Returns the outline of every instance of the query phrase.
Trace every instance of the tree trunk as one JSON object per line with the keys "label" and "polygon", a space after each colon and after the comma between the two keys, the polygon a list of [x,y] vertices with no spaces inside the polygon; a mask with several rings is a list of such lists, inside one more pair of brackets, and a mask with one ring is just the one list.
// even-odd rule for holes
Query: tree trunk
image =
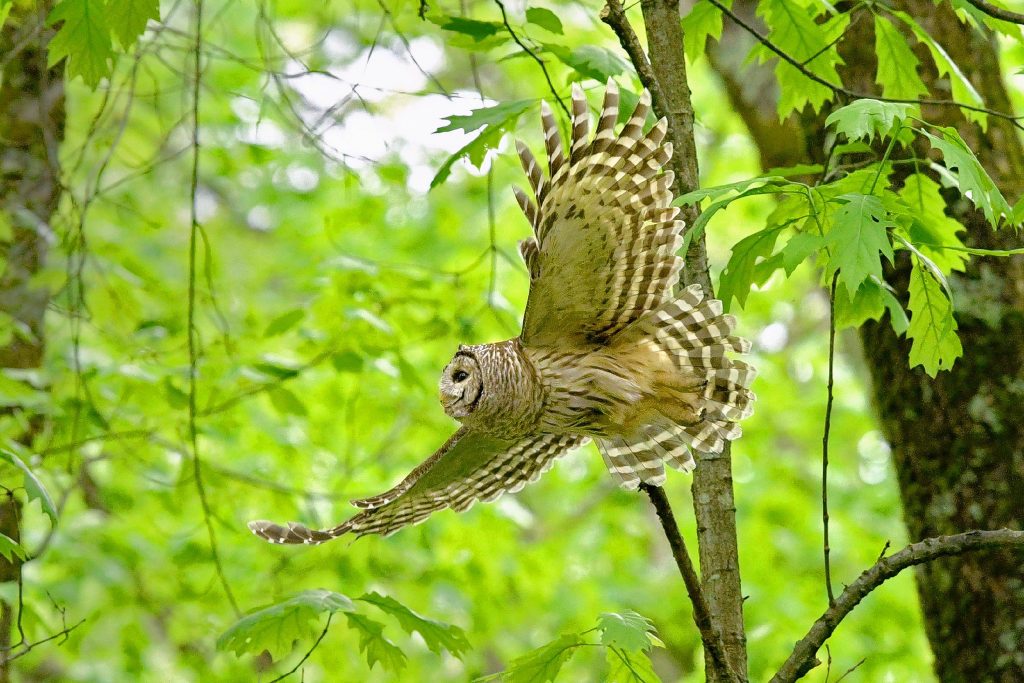
{"label": "tree trunk", "polygon": [[[892,445],[906,524],[912,540],[978,528],[1024,528],[1024,424],[1019,415],[1024,400],[1024,258],[975,258],[966,274],[951,278],[964,355],[951,370],[932,380],[920,369],[908,368],[909,341],[894,334],[887,318],[863,325],[861,335],[882,430]],[[945,683],[1024,681],[1024,555],[1019,552],[1001,551],[971,554],[931,562],[918,568],[917,581],[927,633],[935,656],[936,676]],[[763,97],[764,68],[754,75],[733,59],[753,39],[727,19],[721,45],[712,48],[711,59],[737,109],[742,110],[766,164],[788,164],[824,160],[823,115],[805,112],[794,131],[794,119],[772,125],[776,102]],[[958,21],[947,3],[936,6],[928,0],[901,0],[893,5],[911,14],[942,44],[992,109],[1008,112],[1011,107],[1000,74],[995,41]],[[990,117],[987,132],[965,121],[955,107],[923,107],[923,119],[956,127],[1010,201],[1024,194],[1024,152],[1019,135],[1007,121]],[[846,86],[859,92],[875,92],[874,23],[866,17],[852,25],[839,49],[847,65],[841,73]],[[997,233],[956,191],[945,193],[948,213],[964,224],[968,246],[997,249],[1020,245],[1010,230]],[[948,81],[940,79],[922,45],[915,46],[932,99],[951,99]],[[909,261],[901,258],[885,275],[906,304]],[[753,14],[753,3],[739,3],[736,9],[749,19]]]}
{"label": "tree trunk", "polygon": [[[12,335],[0,348],[0,369],[27,369],[40,367],[44,350],[44,316],[50,292],[33,285],[32,278],[41,269],[53,232],[50,225],[60,194],[58,146],[63,134],[64,94],[61,71],[47,68],[46,46],[53,32],[44,25],[52,4],[48,2],[16,4],[0,34],[0,57],[3,71],[0,75],[0,256],[3,270],[0,280],[0,329],[13,329]],[[4,656],[0,656],[0,682],[10,681],[10,663],[7,658],[17,617],[14,605],[0,600],[0,646]],[[20,539],[19,502],[9,495],[0,504],[0,531],[16,540]],[[16,556],[11,563],[0,556],[0,581],[20,582],[21,564]],[[25,415],[29,429],[20,440],[29,444],[38,425],[38,415]],[[2,409],[8,414],[19,409],[11,407]]]}

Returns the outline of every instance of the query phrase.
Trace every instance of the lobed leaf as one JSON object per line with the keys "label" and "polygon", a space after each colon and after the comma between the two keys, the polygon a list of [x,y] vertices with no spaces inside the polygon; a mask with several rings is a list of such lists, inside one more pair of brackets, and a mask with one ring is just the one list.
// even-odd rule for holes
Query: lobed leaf
{"label": "lobed leaf", "polygon": [[[698,0],[682,20],[684,47],[685,55],[690,62],[694,62],[704,54],[708,38],[720,39],[723,31],[723,16],[721,11],[714,5],[706,0]],[[732,0],[725,0],[724,4],[731,8]]]}
{"label": "lobed leaf", "polygon": [[880,14],[875,14],[875,46],[877,58],[876,83],[882,87],[882,94],[884,98],[907,99],[917,99],[929,93],[917,70],[920,63],[910,48],[906,39],[888,19]]}
{"label": "lobed leaf", "polygon": [[5,557],[8,563],[14,564],[14,556],[19,557],[23,562],[28,557],[27,552],[21,544],[5,534],[0,533],[0,556]]}
{"label": "lobed leaf", "polygon": [[110,71],[110,64],[113,53],[106,8],[102,0],[61,0],[50,13],[47,19],[48,26],[60,25],[49,44],[48,65],[52,66],[66,58],[68,78],[80,76],[89,87],[95,87]]}
{"label": "lobed leaf", "polygon": [[358,600],[368,603],[395,617],[401,627],[410,635],[415,632],[419,633],[430,650],[435,653],[440,653],[443,648],[459,659],[471,647],[462,629],[457,626],[423,617],[391,597],[372,592],[361,596]]}
{"label": "lobed leaf", "polygon": [[921,365],[929,376],[935,377],[940,370],[948,370],[963,351],[957,332],[957,325],[953,315],[953,307],[931,269],[914,256],[909,285],[909,307],[911,314],[907,335],[912,341],[909,359],[911,368]]}
{"label": "lobed leaf", "polygon": [[23,475],[23,485],[29,500],[38,500],[44,513],[48,516],[53,524],[57,524],[57,510],[46,488],[34,473],[18,455],[9,450],[0,448],[0,460],[6,461],[22,471]]}
{"label": "lobed leaf", "polygon": [[304,591],[284,601],[254,611],[243,617],[217,639],[217,649],[233,651],[238,656],[248,653],[259,653],[267,649],[275,659],[290,652],[295,641],[311,639],[319,633],[318,621],[322,614],[342,611],[350,614],[356,609],[351,600],[342,594],[322,589]]}
{"label": "lobed leaf", "polygon": [[598,628],[601,633],[601,643],[608,647],[614,647],[630,652],[638,652],[647,650],[661,642],[657,638],[653,624],[649,619],[631,610],[620,613],[604,613],[600,615],[598,622]]}
{"label": "lobed leaf", "polygon": [[379,662],[384,670],[398,672],[406,666],[406,656],[403,651],[383,635],[383,625],[374,620],[354,612],[347,612],[346,616],[349,626],[359,633],[359,650],[363,653],[368,665],[371,669]]}
{"label": "lobed leaf", "polygon": [[150,20],[159,20],[160,16],[159,0],[108,0],[106,14],[109,26],[123,49],[130,48],[142,34]]}
{"label": "lobed leaf", "polygon": [[830,277],[839,270],[839,281],[845,285],[851,297],[868,277],[882,278],[881,255],[892,261],[893,249],[886,230],[896,227],[878,196],[852,193],[840,196],[837,200],[844,202],[836,213],[833,225],[825,237],[825,245],[831,248],[830,258],[826,266],[826,276]]}
{"label": "lobed leaf", "polygon": [[884,102],[872,99],[859,99],[832,112],[826,119],[826,126],[834,126],[837,132],[844,134],[850,140],[863,140],[871,141],[877,133],[883,138],[892,136],[894,128],[901,127],[914,108],[914,105]]}
{"label": "lobed leaf", "polygon": [[633,652],[625,651],[616,647],[608,647],[605,654],[609,669],[604,681],[608,683],[661,683],[661,679],[654,670],[650,658],[642,652]]}
{"label": "lobed leaf", "polygon": [[1015,221],[1014,211],[972,151],[953,127],[943,127],[941,137],[925,131],[921,131],[929,140],[933,148],[942,152],[946,169],[953,173],[961,193],[983,212],[986,218],[995,229],[1005,217],[1011,224]]}

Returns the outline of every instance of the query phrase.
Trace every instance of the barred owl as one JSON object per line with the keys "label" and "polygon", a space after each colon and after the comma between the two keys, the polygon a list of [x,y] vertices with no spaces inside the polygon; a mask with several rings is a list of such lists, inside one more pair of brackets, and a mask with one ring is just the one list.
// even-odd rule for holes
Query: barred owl
{"label": "barred owl", "polygon": [[749,351],[749,343],[731,334],[736,321],[697,286],[674,290],[683,262],[676,252],[681,248],[683,224],[671,202],[672,171],[662,171],[672,154],[664,118],[644,134],[651,101],[646,91],[619,135],[615,135],[619,96],[615,84],[609,81],[595,135],[591,138],[588,105],[580,86],[573,86],[571,144],[565,150],[553,112],[545,103],[541,110],[548,160],[546,175],[526,145],[516,144],[535,200],[516,187],[514,193],[534,232],[519,247],[530,276],[530,289],[520,336],[493,344],[460,345],[440,379],[440,399],[446,413],[462,424],[453,437],[392,489],[352,503],[363,511],[334,528],[315,531],[295,522],[284,526],[265,521],[250,522],[251,531],[272,543],[319,544],[343,535],[390,534],[447,507],[463,512],[477,500],[489,501],[536,480],[559,457],[593,439],[611,473],[626,488],[665,482],[665,464],[687,472],[696,467],[692,453],[718,453],[742,432],[735,422],[751,414],[754,396],[748,387],[756,371],[728,353]]}

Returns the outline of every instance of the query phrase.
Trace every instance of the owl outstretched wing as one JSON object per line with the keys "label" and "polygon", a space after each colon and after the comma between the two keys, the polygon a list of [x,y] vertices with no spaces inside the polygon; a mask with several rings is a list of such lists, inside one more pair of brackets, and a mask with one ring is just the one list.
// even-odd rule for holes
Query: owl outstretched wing
{"label": "owl outstretched wing", "polygon": [[580,86],[573,85],[571,144],[566,152],[551,108],[542,103],[542,118],[548,158],[547,176],[525,144],[518,143],[519,155],[532,187],[536,202],[516,187],[517,200],[533,227],[534,235],[519,246],[532,276],[521,339],[528,345],[602,343],[637,319],[669,300],[683,262],[676,254],[681,245],[682,221],[677,220],[678,209],[670,206],[672,171],[661,172],[673,153],[671,143],[662,143],[667,130],[664,118],[644,134],[644,125],[650,111],[651,96],[645,91],[620,134],[614,135],[620,97],[615,82],[609,81],[595,135],[591,139],[588,104]]}
{"label": "owl outstretched wing", "polygon": [[504,440],[462,427],[433,455],[417,467],[395,487],[377,496],[352,502],[365,510],[334,528],[315,530],[294,522],[285,526],[262,520],[250,522],[249,527],[256,535],[272,543],[285,544],[319,544],[349,533],[359,536],[372,534],[389,535],[408,525],[419,523],[435,512],[449,507],[458,512],[466,510],[477,500],[490,501],[505,493],[518,491],[548,470],[556,458],[583,443],[584,437],[572,435],[537,434],[516,441]]}

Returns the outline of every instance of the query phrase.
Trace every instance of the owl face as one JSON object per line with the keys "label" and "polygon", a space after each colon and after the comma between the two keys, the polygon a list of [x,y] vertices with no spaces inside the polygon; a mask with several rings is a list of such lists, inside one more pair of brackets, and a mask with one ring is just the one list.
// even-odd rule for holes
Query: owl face
{"label": "owl face", "polygon": [[443,371],[439,385],[440,400],[446,414],[460,421],[474,411],[483,394],[482,375],[477,358],[465,347],[461,347]]}

